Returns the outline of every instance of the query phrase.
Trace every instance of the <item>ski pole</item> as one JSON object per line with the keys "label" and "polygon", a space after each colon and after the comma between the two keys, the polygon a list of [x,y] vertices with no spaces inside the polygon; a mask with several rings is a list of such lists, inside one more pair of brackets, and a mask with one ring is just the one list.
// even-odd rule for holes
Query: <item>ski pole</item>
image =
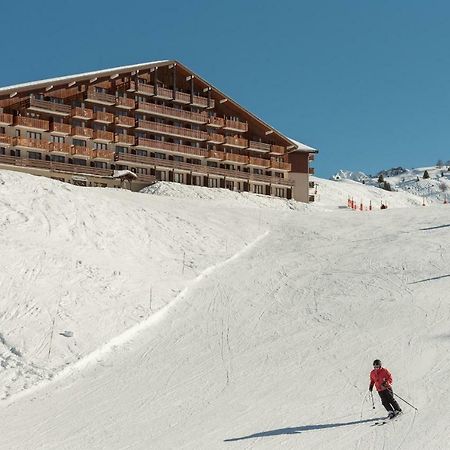
{"label": "ski pole", "polygon": [[372,408],[375,409],[373,394],[373,393],[371,390],[370,392],[372,403]]}
{"label": "ski pole", "polygon": [[407,404],[413,408],[417,411],[418,411],[418,408],[417,408],[410,403],[408,402],[404,399],[395,393],[394,394],[394,395]]}

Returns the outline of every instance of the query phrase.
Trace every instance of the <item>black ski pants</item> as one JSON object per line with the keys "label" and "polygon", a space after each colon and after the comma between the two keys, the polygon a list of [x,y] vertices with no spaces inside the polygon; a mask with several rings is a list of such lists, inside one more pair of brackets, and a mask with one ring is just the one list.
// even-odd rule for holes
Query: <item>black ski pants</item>
{"label": "black ski pants", "polygon": [[401,411],[401,409],[394,397],[393,392],[391,389],[386,389],[378,392],[381,399],[383,405],[388,412],[391,411]]}

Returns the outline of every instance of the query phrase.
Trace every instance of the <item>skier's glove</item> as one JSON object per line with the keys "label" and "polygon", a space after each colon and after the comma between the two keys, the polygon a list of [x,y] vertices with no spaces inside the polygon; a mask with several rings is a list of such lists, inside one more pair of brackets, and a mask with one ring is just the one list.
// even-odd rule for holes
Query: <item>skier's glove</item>
{"label": "skier's glove", "polygon": [[383,387],[388,388],[389,386],[387,382],[385,380],[382,384]]}

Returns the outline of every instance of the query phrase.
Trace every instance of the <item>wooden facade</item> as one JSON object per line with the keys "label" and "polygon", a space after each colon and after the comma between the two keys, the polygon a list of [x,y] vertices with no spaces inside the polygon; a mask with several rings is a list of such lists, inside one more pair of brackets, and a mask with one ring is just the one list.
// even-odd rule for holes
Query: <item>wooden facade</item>
{"label": "wooden facade", "polygon": [[161,62],[136,65],[0,88],[0,167],[47,176],[76,184],[102,186],[118,186],[120,181],[113,177],[114,170],[128,170],[136,174],[130,189],[138,190],[159,180],[210,187],[218,187],[308,201],[312,201],[309,175],[312,170],[310,164],[316,151],[308,147],[302,148],[246,110],[175,60]]}

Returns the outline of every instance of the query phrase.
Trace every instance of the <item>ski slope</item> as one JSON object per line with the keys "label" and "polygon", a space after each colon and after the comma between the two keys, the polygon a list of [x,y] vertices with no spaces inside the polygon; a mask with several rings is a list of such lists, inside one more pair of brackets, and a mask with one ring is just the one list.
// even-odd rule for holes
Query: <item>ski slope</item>
{"label": "ski slope", "polygon": [[[356,211],[345,209],[347,197],[359,183],[319,180],[320,202],[309,206],[263,197],[161,184],[152,194],[102,189],[87,189],[22,174],[0,171],[0,312],[2,385],[0,449],[332,449],[447,449],[450,433],[449,349],[450,345],[448,293],[450,282],[448,241],[450,229],[449,205],[423,206],[411,193],[392,193],[388,210]],[[374,358],[380,358],[393,374],[395,391],[419,409],[418,413],[401,402],[405,415],[381,427],[370,426],[385,414],[376,393],[374,411],[367,393],[369,372]],[[361,194],[376,202],[380,193],[369,186]]]}

